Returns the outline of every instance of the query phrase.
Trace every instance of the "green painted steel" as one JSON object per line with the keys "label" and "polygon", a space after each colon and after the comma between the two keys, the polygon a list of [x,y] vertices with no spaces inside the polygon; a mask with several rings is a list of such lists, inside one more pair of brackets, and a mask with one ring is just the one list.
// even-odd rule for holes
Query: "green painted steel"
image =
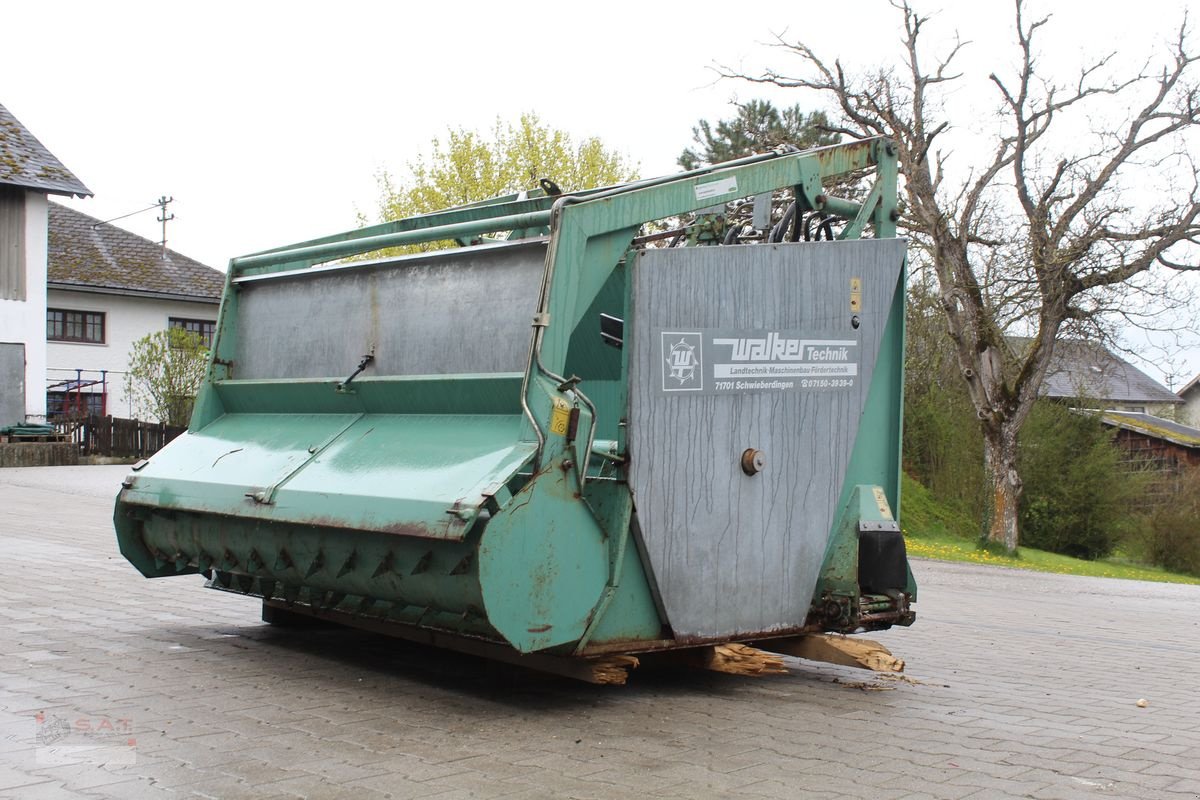
{"label": "green painted steel", "polygon": [[[231,260],[210,364],[187,433],[134,469],[117,499],[114,519],[121,553],[148,578],[204,572],[212,588],[499,642],[521,651],[583,656],[698,644],[674,639],[642,541],[626,470],[630,346],[612,347],[600,338],[594,322],[604,312],[625,320],[625,339],[638,335],[629,319],[632,253],[644,224],[712,209],[715,204],[779,190],[791,191],[799,212],[842,218],[841,238],[896,237],[896,156],[889,141],[870,140],[803,152],[774,152],[677,175],[551,197],[538,193],[500,198],[288,245]],[[238,378],[239,296],[244,281],[286,280],[317,264],[393,246],[443,240],[471,242],[549,236],[540,295],[528,299],[534,314],[525,372],[397,376],[364,371],[347,384],[347,375],[259,380]],[[915,584],[885,595],[864,592],[858,582],[859,531],[886,528],[899,499],[904,277],[896,287],[884,338],[847,471],[840,505],[808,618],[791,621],[793,631],[842,630],[910,623]],[[831,196],[822,185],[837,176],[874,169],[874,182],[860,203]],[[710,211],[685,232],[690,244],[716,243],[726,221]],[[404,269],[402,258],[385,262],[386,268]]]}
{"label": "green painted steel", "polygon": [[285,266],[291,268],[300,263],[309,264],[320,263],[373,250],[430,241],[458,239],[475,235],[545,225],[551,216],[548,210],[521,214],[514,214],[448,224],[409,231],[399,231],[345,241],[338,241],[302,246],[290,249],[237,258],[231,263],[243,274],[262,274],[256,268]]}

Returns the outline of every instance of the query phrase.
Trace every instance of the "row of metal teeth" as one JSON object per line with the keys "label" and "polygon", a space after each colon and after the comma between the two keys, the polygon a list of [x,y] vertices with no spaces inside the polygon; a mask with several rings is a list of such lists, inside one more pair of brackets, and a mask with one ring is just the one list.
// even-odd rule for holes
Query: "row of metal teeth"
{"label": "row of metal teeth", "polygon": [[[159,551],[153,552],[156,568],[160,570],[170,565],[178,573],[193,567],[202,573],[215,569],[220,571],[256,574],[267,571],[265,561],[256,549],[252,549],[243,566],[235,554],[226,549],[218,559],[202,550],[193,555],[181,551],[169,556]],[[428,572],[434,556],[433,551],[427,551],[417,559],[412,568],[407,571],[399,568],[392,552],[388,551],[378,563],[371,577],[377,578],[387,574],[402,575],[415,575]],[[276,575],[299,570],[286,549],[280,547],[269,572]],[[353,550],[333,575],[339,579],[360,567],[360,556]],[[327,567],[323,551],[319,550],[301,575],[309,579]],[[470,570],[474,558],[469,552],[446,574],[453,575],[464,574]]]}

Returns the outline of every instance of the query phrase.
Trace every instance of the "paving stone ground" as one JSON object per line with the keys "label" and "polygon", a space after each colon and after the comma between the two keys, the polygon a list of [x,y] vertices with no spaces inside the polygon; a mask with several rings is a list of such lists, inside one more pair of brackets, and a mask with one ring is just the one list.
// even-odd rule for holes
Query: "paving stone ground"
{"label": "paving stone ground", "polygon": [[5,798],[478,798],[1053,798],[1200,798],[1200,587],[1070,577],[921,561],[913,563],[921,588],[917,625],[877,636],[908,662],[909,683],[828,665],[790,660],[788,675],[753,680],[696,672],[635,672],[625,687],[595,687],[353,631],[276,630],[263,625],[254,601],[205,589],[199,576],[145,581],[117,553],[110,523],[113,496],[126,467],[0,469],[0,797]]}

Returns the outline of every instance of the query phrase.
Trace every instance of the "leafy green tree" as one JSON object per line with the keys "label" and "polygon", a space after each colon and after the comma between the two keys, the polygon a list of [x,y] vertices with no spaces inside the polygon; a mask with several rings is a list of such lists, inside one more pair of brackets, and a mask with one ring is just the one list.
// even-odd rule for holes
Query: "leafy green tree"
{"label": "leafy green tree", "polygon": [[168,425],[181,426],[188,424],[195,397],[205,373],[208,357],[208,351],[201,336],[196,333],[177,328],[171,328],[146,335],[134,343],[129,354],[129,368],[125,380],[125,387],[139,415],[151,417]]}
{"label": "leafy green tree", "polygon": [[[378,210],[379,222],[394,220],[535,188],[541,178],[549,179],[566,192],[636,179],[638,170],[624,156],[608,148],[595,136],[576,143],[569,133],[544,124],[535,113],[525,113],[515,123],[498,120],[489,134],[462,128],[448,130],[444,139],[434,138],[430,152],[407,164],[408,176],[399,182],[386,172],[378,176],[380,195]],[[430,250],[448,246],[445,242],[415,246],[406,250]]]}
{"label": "leafy green tree", "polygon": [[983,441],[976,422],[970,398],[958,375],[953,343],[948,336],[935,285],[929,270],[917,268],[909,289],[907,306],[903,448],[905,470],[925,487],[936,500],[976,520],[982,520],[985,508],[985,479],[982,452]]}
{"label": "leafy green tree", "polygon": [[798,104],[779,111],[769,100],[751,100],[746,103],[733,103],[737,110],[737,115],[730,119],[720,120],[715,125],[703,119],[693,129],[693,137],[698,149],[687,148],[676,161],[684,169],[691,170],[706,164],[713,164],[771,150],[786,143],[804,149],[838,143],[838,135],[827,130],[828,121],[823,111],[805,113]]}

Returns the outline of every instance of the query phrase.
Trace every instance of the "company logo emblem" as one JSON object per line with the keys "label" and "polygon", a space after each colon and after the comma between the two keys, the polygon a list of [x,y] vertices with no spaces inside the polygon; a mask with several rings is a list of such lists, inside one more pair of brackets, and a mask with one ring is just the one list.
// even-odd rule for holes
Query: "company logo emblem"
{"label": "company logo emblem", "polygon": [[697,332],[662,332],[662,347],[664,368],[663,377],[663,389],[667,391],[692,390],[701,390],[703,381],[701,372],[702,354],[701,334]]}
{"label": "company logo emblem", "polygon": [[669,369],[669,377],[683,384],[694,379],[696,370],[699,363],[694,346],[682,339],[671,345],[666,361]]}

